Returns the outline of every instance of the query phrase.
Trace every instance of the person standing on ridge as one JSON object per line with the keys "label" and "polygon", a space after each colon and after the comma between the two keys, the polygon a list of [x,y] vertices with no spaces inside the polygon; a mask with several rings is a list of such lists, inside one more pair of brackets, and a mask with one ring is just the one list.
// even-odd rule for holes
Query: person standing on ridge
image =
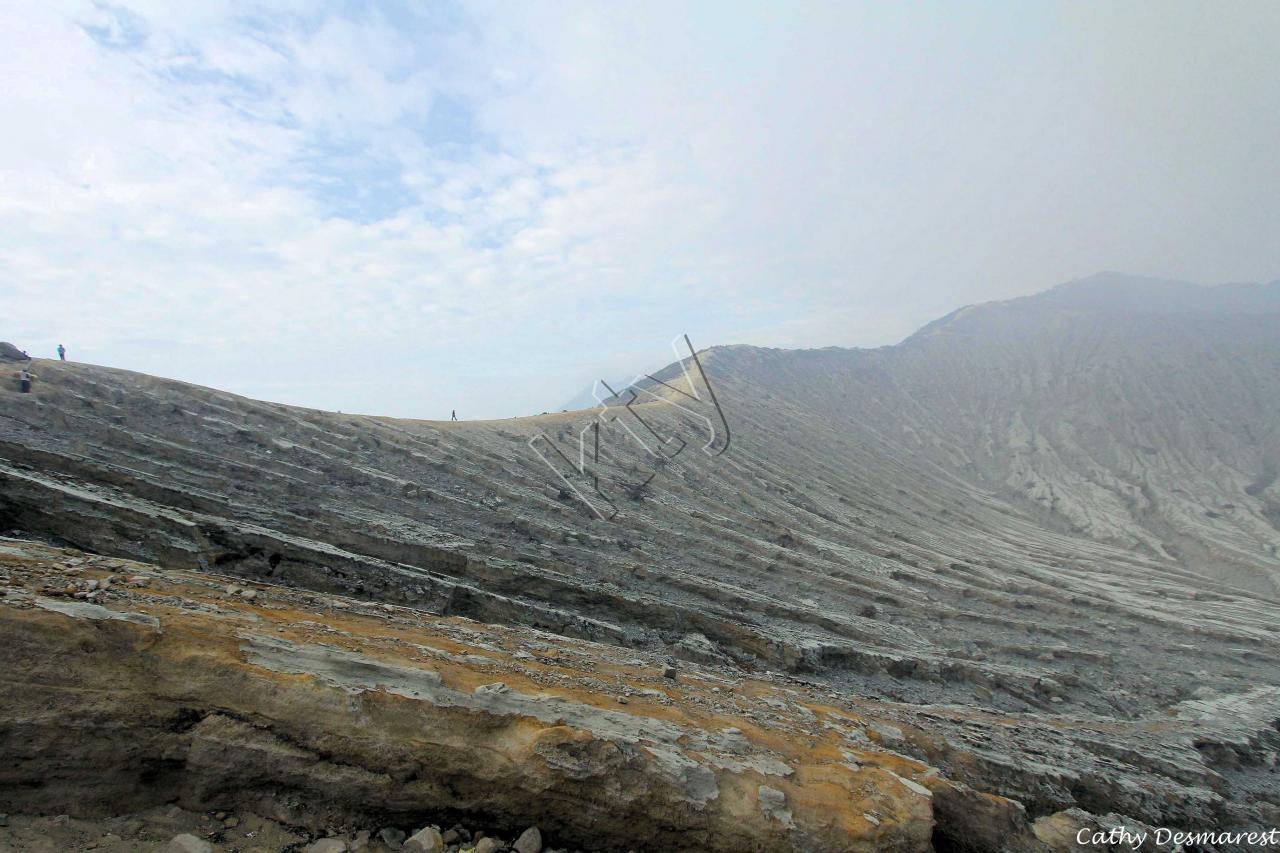
{"label": "person standing on ridge", "polygon": [[59,344],[57,348],[57,352],[60,360],[65,362],[66,358],[66,350],[63,344]]}
{"label": "person standing on ridge", "polygon": [[32,381],[36,376],[30,372],[29,367],[23,367],[19,373],[20,391],[25,394],[30,392]]}
{"label": "person standing on ridge", "polygon": [[456,422],[458,420],[456,414],[456,410],[452,410],[451,416],[451,420]]}

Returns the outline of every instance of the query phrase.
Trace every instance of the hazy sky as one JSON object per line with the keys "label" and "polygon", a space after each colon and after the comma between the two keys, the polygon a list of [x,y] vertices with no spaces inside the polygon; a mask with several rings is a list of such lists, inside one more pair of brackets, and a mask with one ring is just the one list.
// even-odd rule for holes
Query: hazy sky
{"label": "hazy sky", "polygon": [[697,345],[748,343],[776,346],[883,345],[962,304],[1024,294],[1107,268],[1210,283],[1280,277],[1280,2],[916,3],[423,3],[4,3],[0,6],[0,284],[5,295],[0,337],[42,356],[64,341],[75,358],[189,380],[263,398],[333,409],[427,417],[508,415],[553,409],[593,379],[654,369],[671,360],[668,341],[686,331]]}

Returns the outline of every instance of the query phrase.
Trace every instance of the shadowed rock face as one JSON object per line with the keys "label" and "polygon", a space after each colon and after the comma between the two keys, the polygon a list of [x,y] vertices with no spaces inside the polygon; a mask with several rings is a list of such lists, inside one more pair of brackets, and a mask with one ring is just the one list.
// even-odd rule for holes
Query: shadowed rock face
{"label": "shadowed rock face", "polygon": [[[540,436],[574,445],[593,412],[456,424],[350,416],[287,407],[119,370],[41,361],[35,394],[4,393],[0,407],[0,528],[89,551],[508,625],[698,662],[717,672],[803,681],[842,697],[876,697],[891,703],[885,746],[936,765],[947,778],[1022,801],[1032,818],[1076,807],[1156,822],[1249,823],[1275,806],[1274,749],[1265,735],[1280,711],[1268,687],[1278,684],[1280,469],[1280,285],[1204,289],[1104,277],[1064,286],[1037,297],[966,308],[927,327],[899,346],[870,351],[712,348],[701,357],[734,436],[729,451],[713,459],[697,450],[707,433],[698,419],[658,400],[637,407],[648,425],[690,441],[644,488],[603,487],[622,513],[611,522],[599,520],[558,483],[528,443]],[[611,472],[639,483],[655,468],[617,424],[606,434]],[[1228,717],[1250,733],[1234,746],[1161,728],[1171,714],[1211,730]],[[304,649],[247,653],[318,667]]]}

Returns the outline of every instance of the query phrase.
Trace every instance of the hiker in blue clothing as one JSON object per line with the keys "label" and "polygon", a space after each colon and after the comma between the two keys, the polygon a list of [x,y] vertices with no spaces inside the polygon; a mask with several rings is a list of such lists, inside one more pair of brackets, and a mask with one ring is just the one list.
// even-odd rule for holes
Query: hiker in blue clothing
{"label": "hiker in blue clothing", "polygon": [[65,361],[66,359],[66,351],[65,347],[60,343],[57,348],[57,352],[60,360]]}

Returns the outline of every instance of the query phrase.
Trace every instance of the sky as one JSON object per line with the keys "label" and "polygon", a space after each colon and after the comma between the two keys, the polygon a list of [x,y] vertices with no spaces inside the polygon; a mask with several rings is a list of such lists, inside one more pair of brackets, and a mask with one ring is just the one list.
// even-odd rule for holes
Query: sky
{"label": "sky", "polygon": [[593,381],[656,370],[673,359],[669,341],[686,333],[698,347],[735,343],[783,347],[886,346],[960,305],[1022,295],[1107,269],[1208,283],[1280,279],[1280,2],[755,3],[751,2],[506,2],[36,3],[0,2],[0,291],[6,295],[0,338],[46,358],[63,342],[72,358],[214,386],[261,399],[342,411],[430,418],[494,418],[554,410]]}

